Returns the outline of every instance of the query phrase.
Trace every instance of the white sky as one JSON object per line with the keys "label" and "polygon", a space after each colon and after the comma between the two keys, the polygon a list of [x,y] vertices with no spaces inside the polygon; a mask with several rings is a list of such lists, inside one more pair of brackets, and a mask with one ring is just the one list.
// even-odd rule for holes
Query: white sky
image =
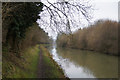
{"label": "white sky", "polygon": [[94,6],[95,9],[93,15],[93,21],[100,19],[108,19],[118,21],[118,1],[120,1],[120,0],[93,0],[92,2]]}
{"label": "white sky", "polygon": [[[120,0],[91,0],[91,2],[90,2],[93,6],[94,10],[95,9],[92,14],[93,16],[92,22],[96,21],[100,19],[107,19],[111,20],[118,21],[118,3]],[[52,38],[55,38],[56,35],[55,34],[52,30],[48,29],[45,31],[48,32],[49,37],[50,36],[52,36]],[[50,1],[52,0],[48,0]]]}

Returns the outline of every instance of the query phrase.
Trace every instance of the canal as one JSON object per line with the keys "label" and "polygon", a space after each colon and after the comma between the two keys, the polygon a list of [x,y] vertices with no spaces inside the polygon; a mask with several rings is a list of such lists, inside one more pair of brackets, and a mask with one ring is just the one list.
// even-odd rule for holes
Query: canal
{"label": "canal", "polygon": [[55,44],[50,48],[49,49],[49,50],[51,54],[52,55],[54,60],[60,65],[64,72],[67,77],[72,78],[117,78],[118,76],[118,58],[117,56],[113,56],[101,53],[91,51],[87,51],[75,49],[61,48],[57,47]]}

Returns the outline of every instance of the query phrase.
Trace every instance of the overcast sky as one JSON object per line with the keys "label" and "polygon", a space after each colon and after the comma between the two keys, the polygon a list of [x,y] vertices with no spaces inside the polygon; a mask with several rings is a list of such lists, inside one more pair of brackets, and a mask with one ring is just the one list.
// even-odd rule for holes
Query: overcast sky
{"label": "overcast sky", "polygon": [[96,10],[94,10],[93,21],[100,19],[108,19],[118,21],[118,1],[120,0],[92,0],[92,2]]}
{"label": "overcast sky", "polygon": [[[92,14],[93,18],[92,20],[93,24],[95,20],[96,21],[100,19],[105,19],[103,20],[107,19],[111,20],[118,21],[118,3],[120,0],[91,0],[91,4],[93,5],[94,10]],[[48,35],[53,37],[54,39],[56,35],[55,34],[52,30],[48,29],[44,30],[49,33],[48,34]]]}

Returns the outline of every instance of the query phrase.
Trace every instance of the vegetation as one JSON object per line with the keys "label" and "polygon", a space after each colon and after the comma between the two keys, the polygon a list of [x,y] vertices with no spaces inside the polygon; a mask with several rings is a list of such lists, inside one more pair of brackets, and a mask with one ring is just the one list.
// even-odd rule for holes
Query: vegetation
{"label": "vegetation", "polygon": [[19,46],[21,50],[25,50],[24,49],[29,47],[30,46],[35,46],[37,44],[41,44],[41,43],[45,44],[49,44],[51,40],[51,38],[50,40],[47,34],[47,33],[44,32],[37,24],[38,23],[34,23],[33,25],[26,30],[26,36],[24,40],[23,38],[21,45]]}
{"label": "vegetation", "polygon": [[38,59],[39,55],[38,57],[39,50],[38,45],[27,49],[23,52],[25,54],[23,54],[21,59],[12,54],[8,53],[10,54],[4,53],[3,56],[3,66],[2,64],[3,70],[2,75],[4,79],[5,77],[8,78],[22,78],[20,77],[27,78],[36,78],[37,76],[37,71]]}
{"label": "vegetation", "polygon": [[22,3],[6,2],[7,3],[2,3],[3,7],[2,5],[2,13],[3,17],[2,18],[3,23],[2,27],[3,25],[2,30],[2,40],[3,46],[9,46],[10,50],[17,52],[18,54],[15,55],[18,56],[19,56],[19,50],[20,50],[19,46],[21,45],[22,41],[25,37],[26,30],[34,24],[32,23],[35,23],[39,16],[38,15],[40,11],[42,11],[43,4],[41,2],[37,3],[29,2],[31,3],[26,3],[22,2]]}
{"label": "vegetation", "polygon": [[35,46],[39,43],[48,43],[49,39],[46,33],[35,23],[38,17],[38,13],[42,10],[41,9],[42,4],[38,6],[35,5],[39,3],[3,3],[3,24],[2,33],[3,31],[2,38],[3,36],[2,44],[3,42],[2,49],[3,67],[2,74],[3,78],[36,78],[37,76],[38,56],[39,58],[38,54],[39,50],[38,46]]}
{"label": "vegetation", "polygon": [[[19,52],[20,56],[16,56],[17,52],[16,54],[15,51],[10,51],[12,50],[8,47],[10,46],[4,46],[3,44],[2,48],[3,47],[2,52],[3,56],[2,54],[3,60],[3,66],[2,75],[4,79],[4,77],[11,78],[22,78],[20,77],[27,78],[36,78],[37,76],[37,72],[38,60],[39,55],[38,54],[40,49],[39,49],[37,44],[40,43],[48,43],[48,39],[49,40],[47,35],[43,30],[39,28],[37,24],[36,23],[26,31],[25,36],[26,34],[25,40],[24,38],[21,44],[23,44],[19,46],[20,50]],[[41,37],[40,35],[41,33]]]}
{"label": "vegetation", "polygon": [[96,51],[109,54],[115,55],[119,55],[118,52],[118,45],[117,47],[118,43],[118,23],[114,21],[107,20],[107,21],[100,20],[98,21],[94,24],[86,28],[80,29],[72,34],[69,35],[65,34],[59,35],[57,41],[58,46],[65,47],[76,48],[86,50]]}

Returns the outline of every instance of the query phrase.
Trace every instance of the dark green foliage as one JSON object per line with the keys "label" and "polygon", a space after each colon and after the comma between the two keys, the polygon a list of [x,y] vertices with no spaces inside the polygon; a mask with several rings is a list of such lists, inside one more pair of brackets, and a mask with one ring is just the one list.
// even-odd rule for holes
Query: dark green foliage
{"label": "dark green foliage", "polygon": [[[28,28],[39,18],[38,14],[42,11],[43,5],[43,3],[39,2],[40,3],[30,2],[24,2],[26,3],[22,2],[22,3],[20,2],[16,3],[18,2],[13,3],[15,2],[10,3],[6,2],[8,3],[3,3],[2,11],[3,16],[2,20],[3,19],[3,42],[5,38],[5,43],[10,44],[13,49],[15,49],[18,45],[20,43],[21,39],[25,38],[25,33]],[[6,32],[6,36],[5,34],[4,31],[5,33],[5,29],[7,30]]]}
{"label": "dark green foliage", "polygon": [[[16,11],[12,11],[11,10],[10,15],[12,15],[13,22],[11,23],[9,27],[11,28],[9,28],[11,33],[12,31],[14,35],[14,37],[20,38],[18,39],[23,38],[25,37],[25,33],[26,29],[30,26],[38,19],[38,15],[41,10],[42,12],[42,6],[44,5],[41,5],[42,3],[39,3],[40,4],[38,7],[37,5],[38,3],[13,3],[8,4],[11,5],[15,5],[12,7],[17,6],[14,10]],[[19,5],[21,6],[18,6]]]}

